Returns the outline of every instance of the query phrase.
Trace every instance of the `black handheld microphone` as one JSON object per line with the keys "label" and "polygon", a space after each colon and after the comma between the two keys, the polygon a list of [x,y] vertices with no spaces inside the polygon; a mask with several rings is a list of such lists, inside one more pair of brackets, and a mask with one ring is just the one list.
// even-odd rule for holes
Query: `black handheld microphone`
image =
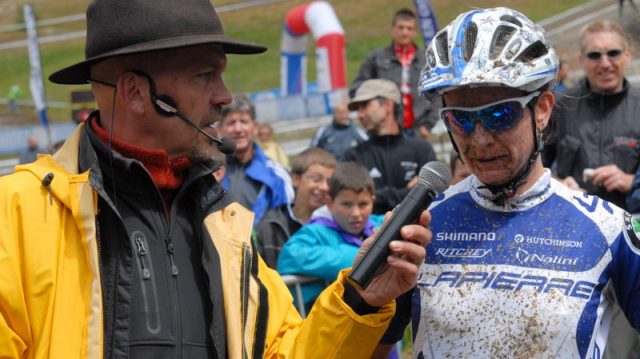
{"label": "black handheld microphone", "polygon": [[389,243],[393,240],[400,239],[400,229],[405,225],[417,222],[421,212],[428,207],[436,196],[447,189],[451,180],[451,174],[448,166],[441,162],[433,161],[424,165],[419,172],[417,184],[413,187],[404,199],[395,209],[391,217],[383,225],[377,234],[374,241],[352,271],[349,278],[365,289],[376,274],[386,263],[386,258],[390,255]]}
{"label": "black handheld microphone", "polygon": [[212,136],[206,132],[178,110],[175,101],[167,95],[157,95],[156,90],[155,82],[150,75],[142,71],[134,70],[134,73],[144,77],[148,80],[150,87],[150,94],[152,102],[157,112],[165,116],[176,116],[197,130],[201,134],[217,145],[219,150],[226,155],[234,154],[236,147],[235,142],[228,137],[218,138]]}

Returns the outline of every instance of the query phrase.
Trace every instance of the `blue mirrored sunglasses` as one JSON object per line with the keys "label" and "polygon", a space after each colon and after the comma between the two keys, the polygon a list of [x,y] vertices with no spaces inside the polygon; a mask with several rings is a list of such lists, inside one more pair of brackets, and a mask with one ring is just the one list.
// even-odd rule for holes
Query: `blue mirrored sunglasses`
{"label": "blue mirrored sunglasses", "polygon": [[482,106],[469,108],[463,107],[445,107],[440,110],[440,116],[449,130],[458,135],[469,135],[474,131],[476,123],[480,123],[486,130],[496,133],[502,132],[512,128],[524,117],[524,109],[528,103],[538,96],[541,92],[537,91],[524,96],[506,99],[495,102]]}

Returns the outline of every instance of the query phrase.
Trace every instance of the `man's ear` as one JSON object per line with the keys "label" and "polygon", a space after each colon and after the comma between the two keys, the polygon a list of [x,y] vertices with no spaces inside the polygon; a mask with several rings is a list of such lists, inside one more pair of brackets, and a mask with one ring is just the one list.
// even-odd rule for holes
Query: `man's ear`
{"label": "man's ear", "polygon": [[153,106],[148,84],[144,78],[137,76],[132,72],[126,72],[119,77],[117,83],[117,96],[119,101],[130,111],[138,115],[144,114],[146,109],[147,104]]}
{"label": "man's ear", "polygon": [[536,103],[536,109],[535,113],[536,119],[536,126],[538,131],[542,131],[548,126],[555,102],[555,97],[553,93],[547,90],[540,94]]}

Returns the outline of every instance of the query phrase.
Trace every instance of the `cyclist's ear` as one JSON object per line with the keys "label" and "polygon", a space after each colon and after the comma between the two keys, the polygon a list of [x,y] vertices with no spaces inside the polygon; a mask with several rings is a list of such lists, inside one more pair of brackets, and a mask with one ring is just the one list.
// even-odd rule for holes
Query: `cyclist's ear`
{"label": "cyclist's ear", "polygon": [[555,97],[551,91],[545,91],[539,95],[535,105],[536,126],[538,131],[539,132],[543,130],[548,126],[552,111],[554,107],[555,101]]}

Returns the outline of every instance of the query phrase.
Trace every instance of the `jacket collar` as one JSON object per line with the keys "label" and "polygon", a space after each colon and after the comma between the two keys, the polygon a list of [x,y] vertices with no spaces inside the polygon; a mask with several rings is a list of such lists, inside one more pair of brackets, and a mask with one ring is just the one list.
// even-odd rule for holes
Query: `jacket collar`
{"label": "jacket collar", "polygon": [[380,144],[389,143],[394,143],[399,141],[403,138],[403,134],[401,133],[397,133],[399,134],[387,135],[378,136],[376,135],[369,135],[371,140],[377,143],[382,143]]}
{"label": "jacket collar", "polygon": [[587,79],[588,78],[584,78],[579,82],[578,87],[580,92],[578,96],[587,96],[587,101],[591,104],[599,104],[603,102],[607,104],[612,103],[617,103],[626,97],[628,92],[630,88],[630,84],[625,77],[623,81],[623,88],[621,92],[615,93],[606,93],[608,94],[593,92]]}

